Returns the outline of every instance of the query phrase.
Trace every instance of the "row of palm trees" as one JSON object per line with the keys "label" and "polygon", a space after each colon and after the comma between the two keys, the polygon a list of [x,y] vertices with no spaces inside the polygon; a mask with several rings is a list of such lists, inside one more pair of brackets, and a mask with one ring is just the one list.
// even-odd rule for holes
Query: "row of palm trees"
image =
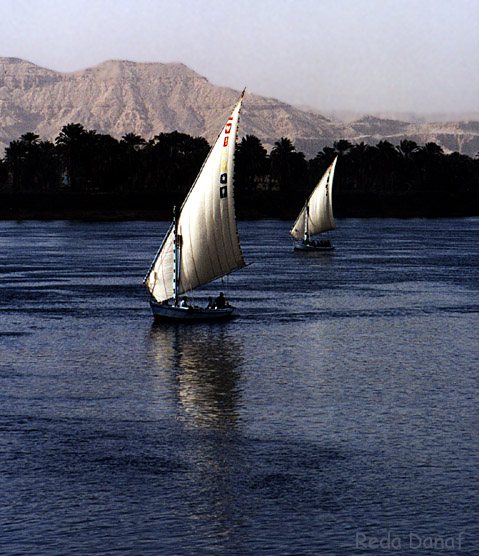
{"label": "row of palm trees", "polygon": [[[178,132],[162,133],[147,141],[139,135],[128,133],[118,140],[109,135],[86,129],[79,123],[71,123],[64,126],[54,142],[41,140],[37,134],[30,132],[11,142],[5,150],[5,156],[0,162],[0,187],[10,187],[13,191],[144,192],[186,192],[197,174],[210,147],[205,139]],[[312,189],[337,154],[341,158],[336,171],[335,192],[363,192],[396,193],[434,191],[448,193],[479,192],[479,159],[457,153],[447,154],[436,143],[427,143],[423,146],[405,138],[396,147],[388,141],[381,141],[374,146],[363,143],[353,144],[346,140],[335,141],[332,147],[324,147],[313,159],[307,160],[304,154],[298,151],[288,137],[278,140],[269,154],[256,136],[248,135],[239,142],[235,165],[236,192],[240,198],[259,190],[267,192],[277,191],[286,196],[304,195]]]}

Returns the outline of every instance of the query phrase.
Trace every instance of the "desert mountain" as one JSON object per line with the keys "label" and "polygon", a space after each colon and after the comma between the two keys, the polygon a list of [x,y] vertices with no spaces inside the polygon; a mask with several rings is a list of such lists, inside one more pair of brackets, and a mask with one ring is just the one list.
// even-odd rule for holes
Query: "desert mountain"
{"label": "desert mountain", "polygon": [[[108,61],[94,67],[71,73],[62,73],[40,67],[26,61],[14,58],[0,58],[0,156],[11,141],[30,131],[37,133],[43,139],[54,139],[65,124],[81,123],[84,127],[119,138],[128,133],[139,134],[147,140],[160,133],[176,130],[213,141],[238,96],[238,91],[213,85],[206,79],[182,64],[138,63],[127,61]],[[275,99],[263,97],[248,92],[243,105],[240,134],[255,134],[269,150],[280,137],[289,137],[298,149],[310,158],[325,146],[330,146],[338,139],[375,144],[382,139],[396,144],[406,137],[420,144],[432,141],[442,145],[446,152],[456,151],[473,156],[479,151],[479,121],[418,123],[368,116],[349,122],[333,121],[311,111],[299,109]]]}

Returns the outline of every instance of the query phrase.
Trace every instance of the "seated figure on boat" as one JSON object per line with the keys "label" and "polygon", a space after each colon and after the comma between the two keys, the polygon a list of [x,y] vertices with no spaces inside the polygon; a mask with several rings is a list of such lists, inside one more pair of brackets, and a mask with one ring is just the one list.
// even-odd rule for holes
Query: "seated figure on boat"
{"label": "seated figure on boat", "polygon": [[180,303],[180,307],[187,308],[189,307],[188,300],[187,296],[184,296],[181,301]]}
{"label": "seated figure on boat", "polygon": [[218,296],[217,296],[215,300],[215,304],[216,308],[223,308],[226,306],[226,302],[223,291],[222,293],[221,291]]}
{"label": "seated figure on boat", "polygon": [[214,309],[217,307],[213,301],[212,297],[210,296],[208,299],[208,303],[206,307],[207,310]]}
{"label": "seated figure on boat", "polygon": [[215,302],[215,307],[218,309],[224,309],[222,308],[230,307],[230,305],[226,300],[223,292],[220,292],[218,296],[216,297]]}

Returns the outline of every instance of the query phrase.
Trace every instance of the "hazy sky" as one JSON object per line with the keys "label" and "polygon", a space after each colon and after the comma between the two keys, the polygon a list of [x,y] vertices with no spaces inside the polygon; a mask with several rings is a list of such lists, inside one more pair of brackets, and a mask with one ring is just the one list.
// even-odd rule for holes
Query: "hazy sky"
{"label": "hazy sky", "polygon": [[246,86],[250,92],[274,97],[292,104],[323,110],[446,112],[479,111],[479,0],[0,0],[0,56],[17,57],[51,69],[68,72],[93,66],[111,58],[144,62],[181,62],[205,77],[215,85],[228,86],[239,90]]}

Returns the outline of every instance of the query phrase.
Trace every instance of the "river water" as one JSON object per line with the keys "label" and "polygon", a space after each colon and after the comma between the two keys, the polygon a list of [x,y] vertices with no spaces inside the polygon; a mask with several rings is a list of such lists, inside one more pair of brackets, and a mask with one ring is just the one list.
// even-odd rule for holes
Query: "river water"
{"label": "river water", "polygon": [[0,232],[0,555],[80,556],[385,554],[479,553],[479,355],[477,335],[479,303],[479,218],[431,220],[342,219],[330,237],[337,249],[331,254],[295,253],[288,235],[290,223],[277,221],[239,222],[239,231],[245,259],[253,264],[205,290],[203,299],[223,289],[241,314],[229,323],[154,326],[142,280],[168,226],[166,222],[83,223],[79,222],[1,222]]}

